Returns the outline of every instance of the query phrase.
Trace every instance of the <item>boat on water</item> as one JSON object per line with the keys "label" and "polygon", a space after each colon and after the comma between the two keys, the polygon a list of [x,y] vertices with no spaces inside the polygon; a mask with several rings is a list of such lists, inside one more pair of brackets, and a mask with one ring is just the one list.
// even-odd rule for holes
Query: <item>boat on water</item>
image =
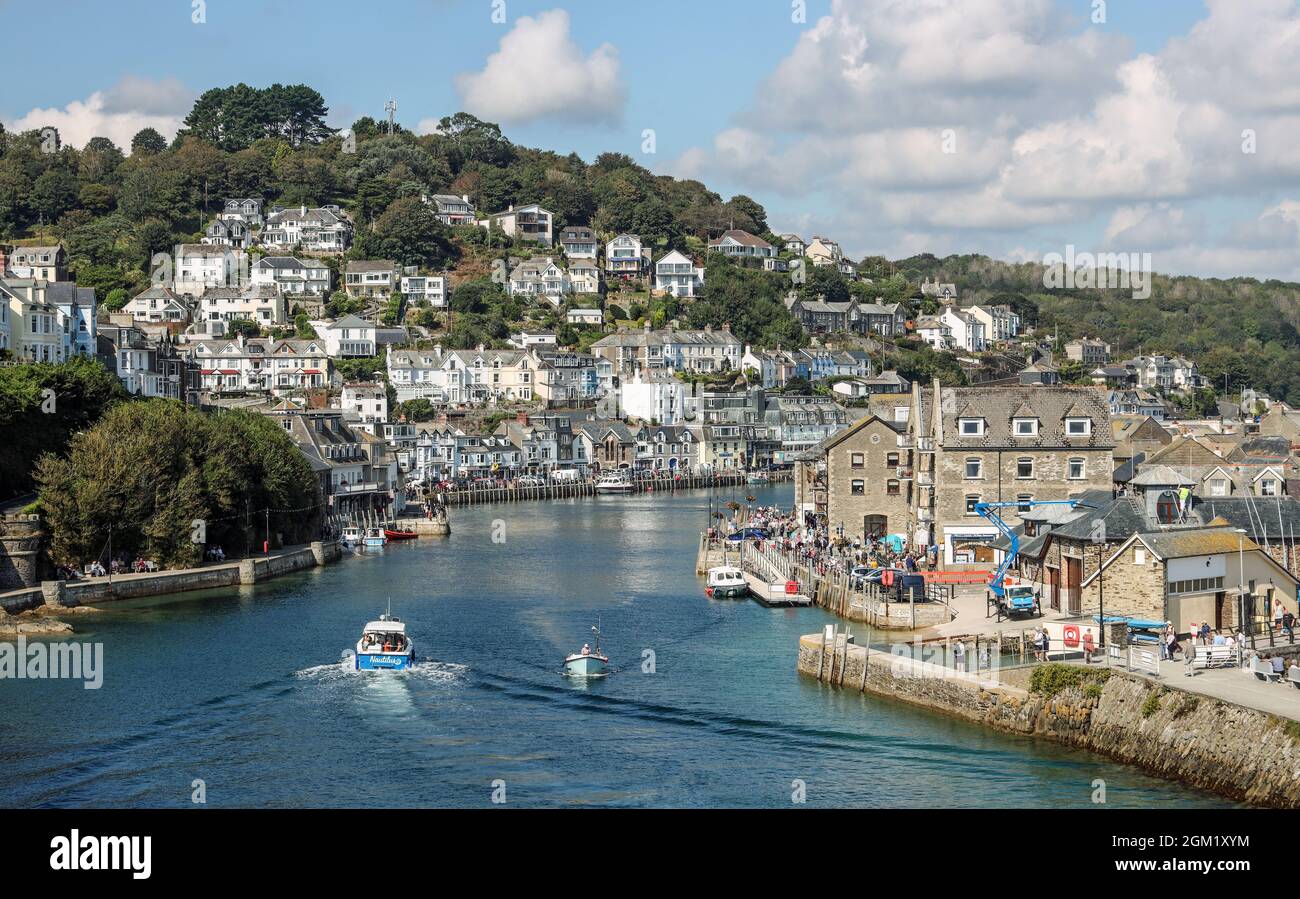
{"label": "boat on water", "polygon": [[635,488],[634,484],[625,474],[617,472],[610,472],[600,476],[595,485],[594,489],[597,494],[624,494],[633,492]]}
{"label": "boat on water", "polygon": [[367,529],[361,543],[367,547],[381,547],[385,545],[388,539],[383,528],[375,527]]}
{"label": "boat on water", "polygon": [[600,652],[600,632],[598,626],[593,626],[592,630],[595,634],[595,647],[585,643],[579,652],[568,655],[564,660],[564,676],[582,678],[596,678],[608,676],[609,658]]}
{"label": "boat on water", "polygon": [[707,575],[706,594],[713,598],[734,598],[748,596],[749,588],[743,572],[738,566],[726,564],[709,569]]}
{"label": "boat on water", "polygon": [[765,472],[755,472],[747,475],[747,483],[751,485],[765,485],[770,484],[770,478]]}
{"label": "boat on water", "polygon": [[343,528],[340,537],[340,541],[345,547],[354,548],[360,545],[364,538],[364,533],[363,529],[353,526]]}
{"label": "boat on water", "polygon": [[356,670],[403,670],[411,667],[415,660],[414,644],[406,634],[406,624],[386,611],[378,620],[367,623],[356,647],[355,664]]}
{"label": "boat on water", "polygon": [[417,539],[419,534],[414,531],[402,529],[395,527],[384,527],[383,532],[387,540],[398,541]]}

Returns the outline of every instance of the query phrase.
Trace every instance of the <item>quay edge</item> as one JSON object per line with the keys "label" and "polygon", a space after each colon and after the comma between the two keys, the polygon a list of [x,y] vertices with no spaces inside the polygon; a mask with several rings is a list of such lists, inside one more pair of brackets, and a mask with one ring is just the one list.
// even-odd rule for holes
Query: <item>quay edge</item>
{"label": "quay edge", "polygon": [[[839,641],[834,647],[820,632],[800,637],[796,667],[799,674],[839,686],[922,706],[1005,732],[1048,739],[1086,749],[1157,775],[1261,807],[1300,809],[1300,727],[1270,714],[1158,683],[1113,668],[1099,691],[1071,686],[1048,698],[1027,689],[1030,668],[1004,672],[1001,685],[973,676],[955,675],[951,669]],[[1090,784],[1083,783],[1080,792],[1091,791]]]}

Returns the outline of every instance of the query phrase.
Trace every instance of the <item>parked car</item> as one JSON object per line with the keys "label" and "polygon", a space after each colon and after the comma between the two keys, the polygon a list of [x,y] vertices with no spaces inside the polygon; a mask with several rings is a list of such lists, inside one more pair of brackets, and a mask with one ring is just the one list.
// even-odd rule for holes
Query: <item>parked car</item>
{"label": "parked car", "polygon": [[549,476],[552,482],[561,483],[569,483],[579,481],[579,474],[576,468],[556,468],[551,471]]}
{"label": "parked car", "polygon": [[546,482],[543,478],[533,475],[523,475],[516,479],[517,486],[526,487],[538,487],[545,486]]}

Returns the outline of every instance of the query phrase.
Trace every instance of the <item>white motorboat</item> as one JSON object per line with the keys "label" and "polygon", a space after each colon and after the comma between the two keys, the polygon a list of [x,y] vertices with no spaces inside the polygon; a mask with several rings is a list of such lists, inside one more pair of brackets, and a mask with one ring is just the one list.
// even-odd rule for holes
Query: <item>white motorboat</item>
{"label": "white motorboat", "polygon": [[355,666],[357,670],[401,670],[411,667],[416,659],[412,641],[407,637],[405,624],[389,613],[384,613],[378,620],[367,623],[356,646]]}
{"label": "white motorboat", "polygon": [[595,485],[594,489],[597,494],[623,494],[630,493],[635,490],[635,486],[625,473],[618,472],[609,472],[600,476]]}
{"label": "white motorboat", "polygon": [[739,567],[727,564],[708,569],[707,578],[706,594],[713,598],[735,598],[747,596],[749,592],[749,588],[743,572]]}

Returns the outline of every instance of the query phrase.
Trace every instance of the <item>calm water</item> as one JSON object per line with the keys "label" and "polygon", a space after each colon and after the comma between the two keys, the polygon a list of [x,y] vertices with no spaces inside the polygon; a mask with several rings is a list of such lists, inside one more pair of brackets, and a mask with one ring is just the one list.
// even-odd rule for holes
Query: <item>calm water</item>
{"label": "calm water", "polygon": [[[512,806],[788,806],[794,779],[805,782],[809,806],[1011,807],[1088,805],[1093,778],[1106,779],[1109,806],[1217,804],[1216,800],[1085,753],[996,733],[899,704],[821,687],[793,671],[797,637],[832,619],[817,609],[769,610],[749,601],[708,601],[693,571],[696,538],[706,514],[706,493],[613,497],[452,510],[453,537],[419,541],[249,589],[161,598],[78,619],[79,639],[105,643],[105,683],[97,692],[69,682],[0,680],[0,806],[185,806],[195,777],[205,780],[209,806],[486,806],[499,778]],[[340,658],[389,598],[413,634],[422,664],[410,674],[354,673]],[[562,656],[581,645],[598,615],[617,674],[584,687],[558,676]],[[761,490],[760,502],[790,503],[789,486]],[[645,649],[655,652],[656,674],[640,672]],[[494,520],[504,521],[504,544],[492,543]]]}

